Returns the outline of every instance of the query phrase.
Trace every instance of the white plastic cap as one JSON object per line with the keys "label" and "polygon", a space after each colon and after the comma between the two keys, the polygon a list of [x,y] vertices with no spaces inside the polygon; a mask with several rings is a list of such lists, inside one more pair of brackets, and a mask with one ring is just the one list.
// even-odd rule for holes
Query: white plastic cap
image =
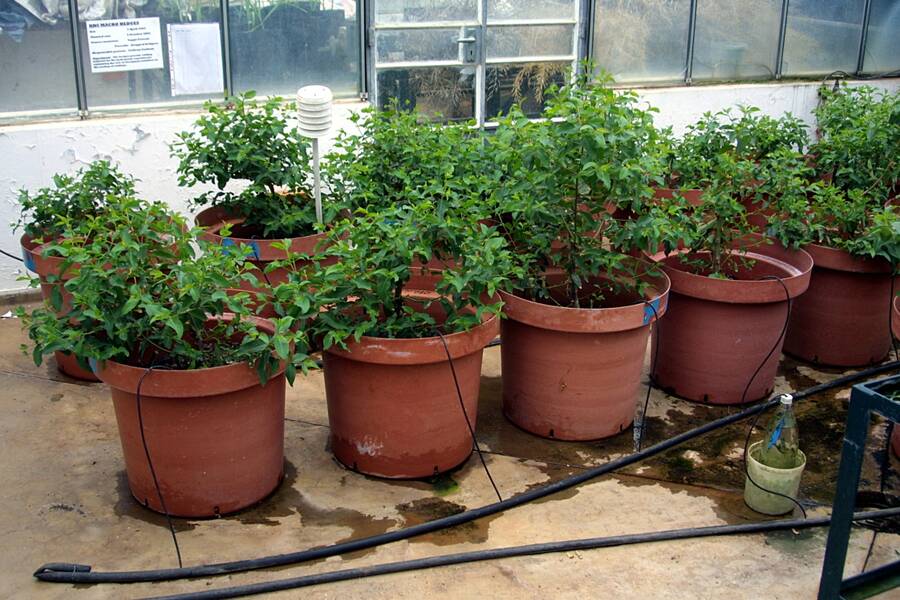
{"label": "white plastic cap", "polygon": [[781,404],[786,405],[792,405],[793,400],[793,396],[790,394],[782,394],[780,400]]}
{"label": "white plastic cap", "polygon": [[296,94],[300,133],[306,137],[318,138],[324,136],[330,131],[332,122],[332,110],[333,94],[327,86],[311,85],[299,89]]}

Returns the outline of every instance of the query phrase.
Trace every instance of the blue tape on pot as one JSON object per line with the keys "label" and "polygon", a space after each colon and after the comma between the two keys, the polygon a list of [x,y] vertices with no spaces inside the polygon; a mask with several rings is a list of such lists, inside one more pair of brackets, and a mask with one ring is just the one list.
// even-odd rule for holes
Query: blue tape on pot
{"label": "blue tape on pot", "polygon": [[96,374],[98,373],[98,363],[96,359],[92,358],[88,358],[88,362],[92,372]]}
{"label": "blue tape on pot", "polygon": [[[259,259],[260,255],[260,251],[258,243],[255,241],[250,241],[249,245],[255,258]],[[224,238],[222,242],[223,247],[227,247],[226,248],[237,245],[233,239],[229,238]]]}
{"label": "blue tape on pot", "polygon": [[25,267],[29,270],[37,273],[33,255],[27,251],[23,248],[22,254]]}
{"label": "blue tape on pot", "polygon": [[659,313],[660,303],[661,298],[658,297],[644,306],[644,311],[643,324],[647,324],[651,322],[655,315]]}

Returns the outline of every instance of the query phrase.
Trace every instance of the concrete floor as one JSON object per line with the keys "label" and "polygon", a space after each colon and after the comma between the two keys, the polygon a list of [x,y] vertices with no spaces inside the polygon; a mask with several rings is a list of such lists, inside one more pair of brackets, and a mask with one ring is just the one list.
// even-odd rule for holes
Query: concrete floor
{"label": "concrete floor", "polygon": [[[79,383],[58,374],[53,361],[36,369],[18,347],[26,340],[17,319],[0,320],[0,385],[4,390],[0,463],[0,598],[131,598],[207,589],[426,556],[528,543],[761,520],[742,503],[741,451],[747,424],[722,429],[634,467],[538,502],[448,531],[298,567],[201,580],[122,586],[72,586],[37,582],[30,575],[42,562],[61,561],[91,564],[98,570],[126,570],[177,566],[165,519],[138,506],[127,490],[114,416],[105,385]],[[591,598],[602,594],[617,598],[813,598],[817,588],[827,529],[660,543],[496,561],[373,578],[275,594],[281,598],[541,598]],[[313,373],[288,389],[286,429],[287,479],[278,491],[258,507],[227,518],[200,521],[176,520],[185,565],[233,560],[307,548],[387,531],[492,502],[495,498],[476,457],[454,472],[431,482],[395,482],[372,479],[344,470],[327,450],[328,429],[322,374]],[[486,350],[477,430],[490,468],[504,498],[632,452],[632,431],[595,443],[563,443],[536,438],[512,426],[500,414],[499,348]],[[832,496],[848,390],[806,400],[798,406],[801,442],[810,460],[802,492],[804,499],[827,505]],[[734,410],[687,403],[653,391],[646,443],[653,443]],[[776,390],[801,389],[839,375],[784,359]],[[874,424],[862,488],[878,490],[884,456],[885,424]],[[873,534],[867,529],[854,529],[845,575],[859,573]],[[899,558],[900,535],[878,533],[869,568]],[[897,458],[889,458],[887,489],[895,495],[900,487]],[[827,514],[828,508],[814,508],[810,515]]]}

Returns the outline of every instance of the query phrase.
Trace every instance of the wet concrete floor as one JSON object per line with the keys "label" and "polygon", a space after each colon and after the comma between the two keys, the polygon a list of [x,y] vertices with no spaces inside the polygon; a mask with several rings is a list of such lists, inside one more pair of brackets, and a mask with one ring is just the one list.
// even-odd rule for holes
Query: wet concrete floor
{"label": "wet concrete floor", "polygon": [[[16,319],[0,320],[0,385],[4,386],[0,463],[0,598],[132,598],[210,589],[433,555],[538,542],[762,520],[742,502],[742,451],[748,425],[746,421],[710,433],[641,463],[534,503],[445,531],[296,567],[191,581],[91,587],[39,583],[30,574],[42,563],[56,561],[87,563],[99,570],[126,570],[177,566],[165,518],[142,507],[129,495],[111,402],[104,384],[84,384],[60,375],[52,361],[36,368],[18,347],[27,340]],[[595,597],[601,594],[624,598],[814,598],[827,529],[681,541],[493,561],[327,585],[272,595],[281,598],[477,598]],[[395,530],[493,502],[495,496],[476,456],[451,473],[426,481],[385,481],[359,475],[340,466],[328,451],[327,417],[322,373],[312,373],[288,390],[286,421],[286,477],[279,489],[261,504],[238,514],[212,520],[174,520],[186,565],[219,562],[298,550]],[[509,424],[501,412],[500,348],[485,351],[477,431],[489,467],[504,497],[512,496],[633,452],[635,438],[631,429],[611,439],[586,443],[563,442],[536,437]],[[830,391],[797,404],[801,442],[809,460],[800,495],[813,515],[827,514],[833,495],[849,389]],[[655,390],[651,391],[644,447],[738,410],[686,402]],[[876,506],[900,494],[900,460],[885,453],[887,423],[873,422],[862,480],[861,504]],[[798,390],[840,376],[843,371],[815,368],[784,357],[775,391]],[[869,529],[854,529],[845,574],[861,571],[873,534]],[[900,558],[900,535],[878,533],[868,568]]]}

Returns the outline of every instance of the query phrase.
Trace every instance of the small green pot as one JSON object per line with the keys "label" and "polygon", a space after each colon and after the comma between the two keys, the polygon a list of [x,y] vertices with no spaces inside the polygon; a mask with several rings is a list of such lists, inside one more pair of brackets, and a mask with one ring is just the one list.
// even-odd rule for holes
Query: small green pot
{"label": "small green pot", "polygon": [[789,469],[774,468],[762,464],[753,457],[755,451],[763,441],[759,441],[749,447],[747,457],[747,467],[750,477],[745,479],[744,499],[746,504],[756,512],[769,515],[779,515],[787,513],[793,509],[794,503],[790,500],[765,491],[752,482],[755,482],[764,488],[797,499],[801,479],[806,463],[806,455],[801,451],[802,462],[800,466]]}

